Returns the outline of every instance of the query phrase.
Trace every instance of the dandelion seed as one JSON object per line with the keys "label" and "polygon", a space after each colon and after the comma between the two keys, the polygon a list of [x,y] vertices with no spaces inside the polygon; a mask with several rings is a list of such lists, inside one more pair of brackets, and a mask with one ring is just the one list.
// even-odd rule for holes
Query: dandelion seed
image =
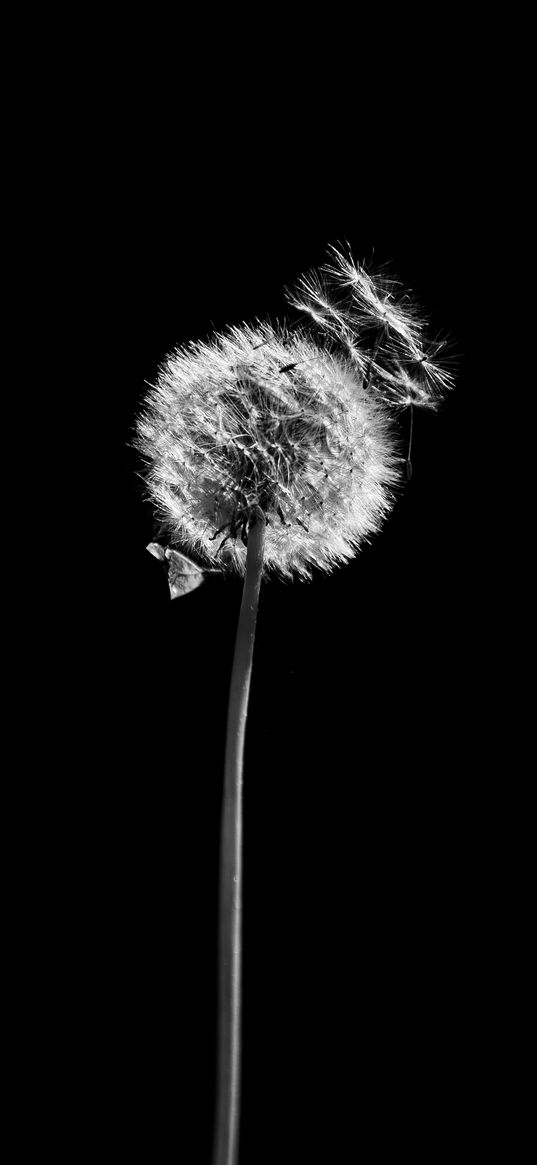
{"label": "dandelion seed", "polygon": [[378,271],[375,277],[367,273],[365,269],[350,258],[347,258],[335,248],[331,248],[333,255],[333,263],[325,265],[323,269],[326,273],[334,278],[336,285],[346,286],[350,292],[355,323],[361,323],[366,326],[373,324],[391,331],[409,345],[416,343],[421,333],[422,325],[408,298],[397,296],[397,282]]}
{"label": "dandelion seed", "polygon": [[443,341],[432,341],[425,336],[426,323],[408,294],[402,294],[398,282],[383,271],[371,273],[336,248],[331,247],[331,261],[323,266],[320,273],[316,272],[300,277],[295,288],[286,290],[287,301],[296,309],[308,314],[323,346],[349,360],[362,378],[364,389],[370,390],[390,408],[407,407],[411,400],[415,407],[435,409],[454,383]]}

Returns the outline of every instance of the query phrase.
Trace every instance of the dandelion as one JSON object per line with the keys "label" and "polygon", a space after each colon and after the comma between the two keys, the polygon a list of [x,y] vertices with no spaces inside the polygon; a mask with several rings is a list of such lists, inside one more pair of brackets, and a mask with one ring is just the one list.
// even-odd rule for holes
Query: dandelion
{"label": "dandelion", "polygon": [[219,1061],[214,1165],[237,1165],[240,1079],[243,754],[260,583],[272,575],[284,579],[311,579],[314,569],[329,571],[348,560],[378,531],[393,505],[404,476],[396,413],[406,406],[434,408],[453,380],[435,359],[440,349],[424,341],[423,324],[411,303],[385,275],[374,277],[334,248],[329,266],[300,279],[287,299],[310,323],[296,331],[263,322],[232,327],[207,342],[193,342],[173,352],[162,366],[137,420],[135,445],[144,459],[148,492],[172,549],[153,543],[147,548],[169,568],[171,597],[196,589],[205,570],[233,572],[244,579],[228,706],[221,844]]}

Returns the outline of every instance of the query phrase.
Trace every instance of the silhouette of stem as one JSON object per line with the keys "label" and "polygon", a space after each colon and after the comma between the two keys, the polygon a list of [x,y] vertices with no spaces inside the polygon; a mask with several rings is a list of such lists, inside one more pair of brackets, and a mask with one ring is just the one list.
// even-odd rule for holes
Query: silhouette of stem
{"label": "silhouette of stem", "polygon": [[237,1165],[239,1145],[241,1050],[242,938],[242,895],[243,767],[245,734],[260,585],[263,566],[265,535],[265,517],[259,506],[249,523],[245,577],[234,653],[228,709],[220,858],[219,951],[219,1033],[216,1120],[213,1165]]}

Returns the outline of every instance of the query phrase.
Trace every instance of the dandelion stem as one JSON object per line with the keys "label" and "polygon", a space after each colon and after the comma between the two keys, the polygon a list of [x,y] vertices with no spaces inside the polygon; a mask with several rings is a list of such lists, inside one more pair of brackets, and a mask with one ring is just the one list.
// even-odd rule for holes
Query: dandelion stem
{"label": "dandelion stem", "polygon": [[239,1145],[241,1026],[242,930],[242,849],[243,815],[242,804],[244,744],[259,594],[263,562],[265,535],[265,518],[262,510],[258,508],[256,515],[250,522],[248,534],[245,578],[234,653],[228,710],[220,859],[219,952],[219,1037],[216,1122],[213,1165],[237,1165]]}

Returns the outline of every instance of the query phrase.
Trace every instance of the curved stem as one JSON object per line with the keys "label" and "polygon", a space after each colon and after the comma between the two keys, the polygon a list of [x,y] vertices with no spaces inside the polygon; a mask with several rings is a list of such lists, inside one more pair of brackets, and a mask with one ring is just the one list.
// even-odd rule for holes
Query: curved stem
{"label": "curved stem", "polygon": [[265,517],[260,507],[250,522],[248,534],[245,578],[234,653],[228,709],[220,861],[219,952],[219,1037],[216,1123],[213,1165],[238,1165],[240,1088],[242,940],[242,842],[243,820],[242,800],[244,744],[260,584],[262,575],[265,534]]}

